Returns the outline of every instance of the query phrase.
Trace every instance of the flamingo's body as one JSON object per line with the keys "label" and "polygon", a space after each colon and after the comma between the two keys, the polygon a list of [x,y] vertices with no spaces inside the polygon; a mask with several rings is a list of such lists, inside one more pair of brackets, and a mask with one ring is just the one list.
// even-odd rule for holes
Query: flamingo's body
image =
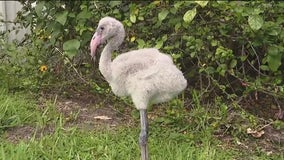
{"label": "flamingo's body", "polygon": [[[148,49],[143,49],[132,51],[122,54],[115,58],[111,65],[112,71],[112,78],[109,82],[113,92],[118,96],[132,96],[138,94],[136,98],[143,97],[147,98],[150,103],[157,103],[166,101],[172,98],[172,96],[177,95],[180,90],[184,89],[184,83],[186,83],[183,77],[181,72],[173,72],[178,70],[173,64],[171,57],[167,55],[161,53],[156,49],[150,48],[146,48]],[[137,109],[146,109],[147,105],[141,106],[136,106]],[[183,84],[179,83],[183,80]]]}
{"label": "flamingo's body", "polygon": [[164,54],[153,48],[148,48],[136,50],[121,54],[112,61],[111,56],[112,52],[117,49],[122,42],[125,36],[125,32],[122,24],[114,18],[106,17],[100,20],[97,30],[92,39],[91,44],[91,56],[94,57],[97,46],[102,43],[108,41],[101,55],[99,66],[100,71],[109,83],[114,94],[118,96],[131,96],[131,97],[136,108],[140,110],[141,126],[140,140],[142,160],[148,160],[147,141],[147,127],[148,129],[146,109],[148,105],[168,101],[185,89],[187,85],[187,82],[182,73],[174,64],[172,58],[168,55]]}

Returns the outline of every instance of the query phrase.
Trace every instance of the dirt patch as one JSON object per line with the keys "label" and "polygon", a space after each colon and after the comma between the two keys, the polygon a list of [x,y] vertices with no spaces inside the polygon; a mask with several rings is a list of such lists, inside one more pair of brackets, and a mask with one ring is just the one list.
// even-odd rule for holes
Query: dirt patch
{"label": "dirt patch", "polygon": [[69,100],[64,99],[57,102],[56,106],[59,112],[63,113],[67,123],[65,125],[69,127],[76,126],[81,129],[88,130],[98,129],[103,128],[114,128],[123,125],[130,125],[132,122],[131,118],[129,118],[130,116],[122,113],[117,110],[112,106],[110,104],[106,104],[102,103],[98,105],[97,104],[87,103],[79,101],[75,101],[68,99]]}
{"label": "dirt patch", "polygon": [[[242,108],[236,109],[232,109],[229,113],[224,125],[223,125],[215,132],[214,136],[218,139],[222,141],[221,147],[226,148],[233,148],[241,150],[247,150],[249,154],[259,150],[267,154],[267,155],[274,154],[284,153],[284,128],[279,126],[281,122],[282,125],[283,118],[281,115],[283,105],[283,101],[279,100],[267,95],[253,95],[245,98],[239,103]],[[244,116],[239,109],[244,110],[258,118],[254,120]],[[253,121],[257,120],[257,126],[254,126]],[[279,125],[274,125],[276,119],[279,123]],[[238,136],[231,136],[235,134],[238,134]]]}
{"label": "dirt patch", "polygon": [[272,119],[276,120],[276,119],[284,121],[284,99],[276,98],[270,95],[261,93],[262,92],[255,92],[243,99],[240,103],[241,106],[250,113],[260,118],[267,119]]}
{"label": "dirt patch", "polygon": [[32,138],[33,137],[32,133],[34,133],[35,129],[34,127],[28,126],[22,126],[20,127],[15,127],[11,129],[8,130],[7,133],[8,136],[7,137],[8,140],[14,143],[16,143],[20,140],[28,140]]}
{"label": "dirt patch", "polygon": [[46,135],[54,133],[54,126],[49,125],[42,128],[38,128],[31,126],[20,126],[12,128],[7,131],[7,138],[10,142],[14,143],[18,143],[20,141],[26,141],[30,140],[34,138],[39,138],[43,135]]}
{"label": "dirt patch", "polygon": [[132,108],[122,103],[124,112],[120,112],[117,108],[112,105],[119,102],[113,101],[113,97],[96,94],[85,91],[69,91],[69,98],[63,97],[59,97],[56,103],[56,107],[59,112],[64,114],[64,116],[66,119],[66,126],[76,126],[82,129],[92,130],[96,129],[107,128],[113,128],[124,125],[132,125],[133,120],[129,114],[125,110]]}
{"label": "dirt patch", "polygon": [[[42,110],[46,109],[45,102],[49,100],[53,102],[56,109],[59,113],[64,115],[65,121],[64,128],[76,127],[82,130],[90,130],[111,129],[115,129],[121,126],[128,126],[133,125],[134,121],[129,114],[131,109],[135,109],[125,105],[123,113],[119,111],[119,110],[112,106],[113,101],[101,96],[86,92],[75,92],[69,91],[68,96],[62,96],[62,94],[42,94],[40,98],[39,97],[38,107]],[[43,135],[53,134],[55,127],[50,125],[39,129],[33,126],[20,126],[12,128],[6,131],[6,136],[9,141],[16,143],[20,140],[29,140],[32,138],[39,138]]]}
{"label": "dirt patch", "polygon": [[241,157],[237,158],[238,160],[241,159],[247,159],[248,154],[253,153],[255,153],[257,149],[258,150],[266,154],[266,155],[279,154],[284,153],[284,149],[280,144],[276,145],[268,140],[264,138],[254,139],[256,138],[248,138],[240,140],[235,138],[231,136],[214,136],[218,139],[222,141],[222,144],[219,145],[221,148],[225,150],[229,148],[233,148],[241,151],[245,151],[247,152],[242,155],[246,157]]}

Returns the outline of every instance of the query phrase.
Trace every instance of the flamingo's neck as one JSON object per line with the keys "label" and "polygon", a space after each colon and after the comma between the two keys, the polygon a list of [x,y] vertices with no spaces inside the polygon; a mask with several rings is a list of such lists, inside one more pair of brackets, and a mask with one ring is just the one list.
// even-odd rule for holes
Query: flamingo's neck
{"label": "flamingo's neck", "polygon": [[[108,38],[108,42],[104,48],[101,55],[99,63],[99,69],[102,74],[108,82],[111,82],[112,78],[112,70],[111,65],[112,61],[111,56],[112,58],[112,53],[113,51],[118,49],[118,48],[122,43],[125,36],[125,32],[123,27],[120,27],[117,32],[119,34],[117,34],[109,39]],[[122,24],[120,25],[122,26]]]}
{"label": "flamingo's neck", "polygon": [[100,60],[99,63],[99,69],[102,74],[108,82],[110,82],[112,77],[111,62],[111,58],[113,50],[113,49],[110,43],[108,43],[104,48],[101,54]]}

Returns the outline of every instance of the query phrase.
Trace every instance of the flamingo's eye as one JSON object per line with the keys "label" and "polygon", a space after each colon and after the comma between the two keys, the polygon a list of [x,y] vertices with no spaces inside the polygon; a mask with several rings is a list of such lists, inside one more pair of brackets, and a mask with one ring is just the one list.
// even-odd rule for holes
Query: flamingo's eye
{"label": "flamingo's eye", "polygon": [[100,29],[100,30],[104,30],[105,28],[101,26]]}

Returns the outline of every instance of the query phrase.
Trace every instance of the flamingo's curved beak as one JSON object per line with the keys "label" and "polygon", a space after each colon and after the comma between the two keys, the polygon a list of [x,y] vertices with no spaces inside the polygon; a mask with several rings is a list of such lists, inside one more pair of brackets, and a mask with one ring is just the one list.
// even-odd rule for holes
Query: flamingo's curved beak
{"label": "flamingo's curved beak", "polygon": [[101,41],[101,35],[97,34],[97,31],[93,36],[90,43],[90,47],[91,51],[90,56],[91,54],[92,59],[95,59],[95,53],[98,46],[100,45]]}

